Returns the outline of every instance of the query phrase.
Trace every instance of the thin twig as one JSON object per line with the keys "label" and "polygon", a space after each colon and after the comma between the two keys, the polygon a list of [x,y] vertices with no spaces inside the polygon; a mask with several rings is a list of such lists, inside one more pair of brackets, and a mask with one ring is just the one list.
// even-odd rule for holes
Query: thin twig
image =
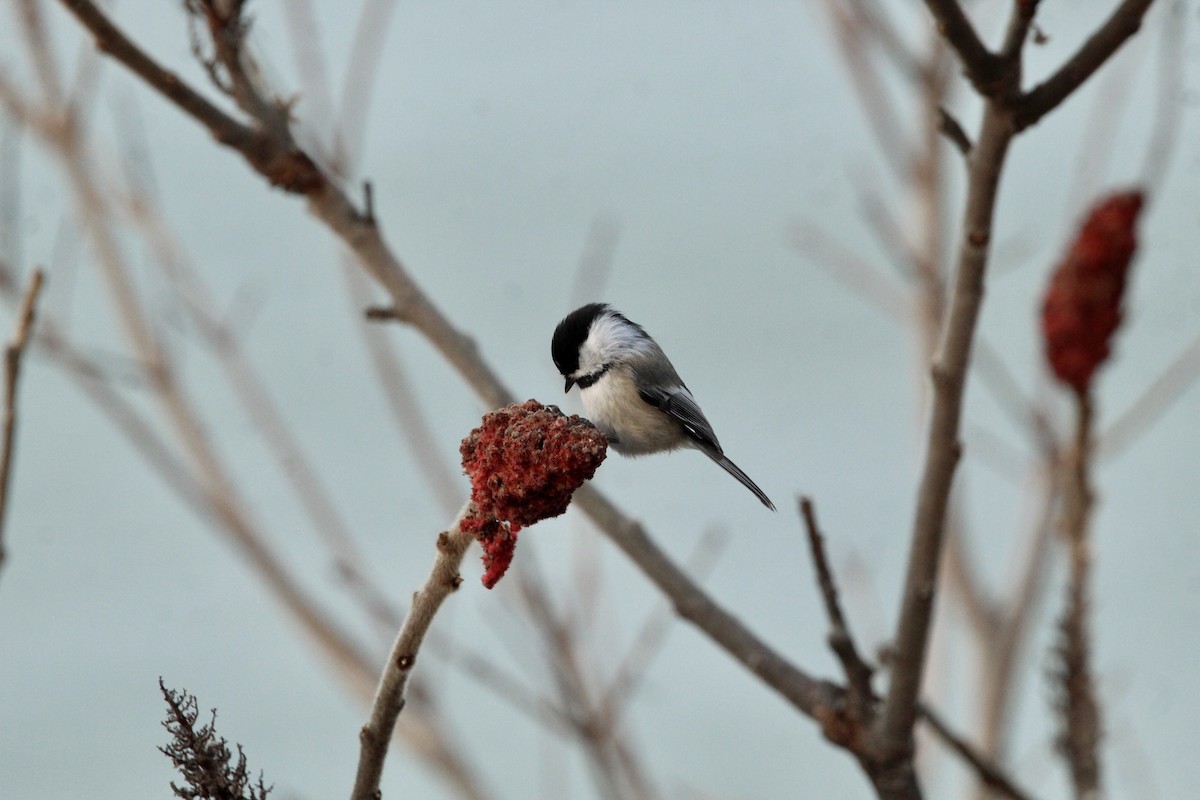
{"label": "thin twig", "polygon": [[869,724],[873,715],[873,692],[871,686],[873,670],[860,655],[842,610],[835,581],[825,553],[823,538],[818,525],[813,504],[809,497],[800,497],[799,507],[806,529],[817,578],[830,626],[828,643],[841,663],[850,688],[850,699],[855,708],[859,722]]}
{"label": "thin twig", "polygon": [[942,718],[926,704],[922,704],[920,708],[921,717],[938,737],[971,767],[980,781],[1000,795],[1011,800],[1033,800],[1033,796],[1015,785],[1001,769],[991,762],[964,738],[952,730]]}
{"label": "thin twig", "polygon": [[972,144],[968,135],[959,122],[945,107],[938,106],[938,129],[956,148],[964,157],[969,157],[972,150]]}
{"label": "thin twig", "polygon": [[472,535],[461,530],[461,524],[473,507],[468,502],[448,530],[439,534],[435,559],[425,583],[415,594],[409,611],[393,645],[379,681],[369,718],[360,733],[361,750],[351,800],[378,800],[384,763],[397,719],[405,704],[405,690],[423,640],[441,604],[463,581],[458,571],[467,549],[474,540]]}
{"label": "thin twig", "polygon": [[5,350],[4,377],[5,375],[2,441],[0,445],[0,570],[4,566],[6,558],[5,537],[9,493],[12,477],[12,461],[15,445],[17,388],[22,360],[35,318],[37,301],[44,281],[42,269],[34,269],[31,275],[20,304],[14,333]]}

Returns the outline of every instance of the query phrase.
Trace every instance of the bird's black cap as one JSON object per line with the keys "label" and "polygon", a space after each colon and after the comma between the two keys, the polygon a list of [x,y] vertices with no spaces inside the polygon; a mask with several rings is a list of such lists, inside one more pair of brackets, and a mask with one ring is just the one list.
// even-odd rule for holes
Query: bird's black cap
{"label": "bird's black cap", "polygon": [[592,322],[598,317],[612,309],[605,303],[590,303],[579,308],[567,315],[556,327],[552,341],[552,358],[556,367],[563,376],[569,375],[579,368],[579,348],[587,337]]}

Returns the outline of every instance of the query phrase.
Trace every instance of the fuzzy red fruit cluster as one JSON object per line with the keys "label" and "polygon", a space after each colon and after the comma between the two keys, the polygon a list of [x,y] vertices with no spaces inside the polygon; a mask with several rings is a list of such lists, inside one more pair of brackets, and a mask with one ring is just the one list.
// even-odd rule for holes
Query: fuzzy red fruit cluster
{"label": "fuzzy red fruit cluster", "polygon": [[538,521],[564,514],[575,490],[592,477],[607,454],[607,438],[589,422],[530,400],[488,413],[480,425],[462,441],[461,450],[464,471],[471,480],[474,514],[462,523],[463,530],[473,533],[483,546],[485,571],[483,584],[489,589],[501,578],[511,562],[519,530]]}
{"label": "fuzzy red fruit cluster", "polygon": [[1143,194],[1137,190],[1110,195],[1092,208],[1065,257],[1052,275],[1042,307],[1042,325],[1046,357],[1055,376],[1081,394],[1087,391],[1096,370],[1110,356],[1112,338],[1122,319],[1122,301],[1129,266],[1136,248],[1135,224],[1144,202]]}

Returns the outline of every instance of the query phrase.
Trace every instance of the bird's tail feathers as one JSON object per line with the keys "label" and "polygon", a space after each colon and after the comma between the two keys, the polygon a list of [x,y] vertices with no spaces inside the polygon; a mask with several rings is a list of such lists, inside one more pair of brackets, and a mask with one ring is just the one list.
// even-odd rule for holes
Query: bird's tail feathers
{"label": "bird's tail feathers", "polygon": [[722,453],[718,451],[713,451],[707,448],[701,448],[709,457],[751,491],[769,510],[776,511],[775,506],[766,494],[755,482],[732,461]]}

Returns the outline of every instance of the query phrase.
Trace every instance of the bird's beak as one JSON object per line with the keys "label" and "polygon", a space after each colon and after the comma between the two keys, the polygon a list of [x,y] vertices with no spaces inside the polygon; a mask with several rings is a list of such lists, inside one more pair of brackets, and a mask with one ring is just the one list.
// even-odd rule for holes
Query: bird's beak
{"label": "bird's beak", "polygon": [[575,383],[575,379],[568,377],[565,380],[565,384],[564,393],[569,393],[572,387]]}

